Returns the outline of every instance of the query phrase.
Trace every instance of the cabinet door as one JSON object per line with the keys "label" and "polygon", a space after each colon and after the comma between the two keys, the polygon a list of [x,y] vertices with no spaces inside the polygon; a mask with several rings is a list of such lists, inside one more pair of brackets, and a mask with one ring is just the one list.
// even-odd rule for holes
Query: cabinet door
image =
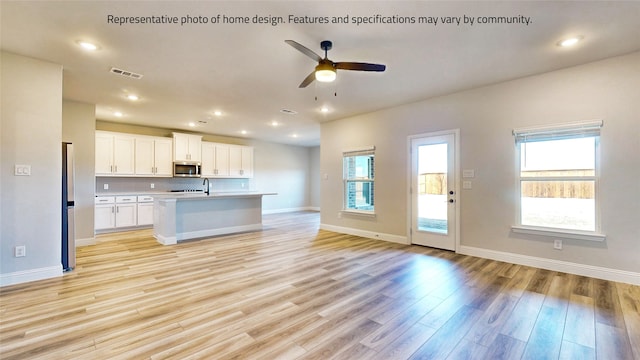
{"label": "cabinet door", "polygon": [[236,178],[249,178],[253,176],[253,148],[244,146],[230,146],[229,151],[229,168],[230,176]]}
{"label": "cabinet door", "polygon": [[154,140],[151,138],[135,138],[135,175],[154,175]]}
{"label": "cabinet door", "polygon": [[230,146],[221,144],[215,144],[215,158],[216,176],[223,177],[228,177],[230,173],[229,174],[230,169],[229,160],[229,152]]}
{"label": "cabinet door", "polygon": [[241,154],[242,159],[241,161],[242,167],[241,176],[245,178],[253,178],[253,147],[242,147]]}
{"label": "cabinet door", "polygon": [[242,165],[242,151],[240,146],[229,146],[229,175],[236,178],[241,177]]}
{"label": "cabinet door", "polygon": [[110,204],[108,205],[95,205],[95,210],[94,208],[95,213],[94,218],[95,216],[95,222],[94,226],[96,230],[115,228],[115,205]]}
{"label": "cabinet door", "polygon": [[156,139],[155,142],[154,153],[155,175],[158,176],[173,176],[172,153],[172,139]]}
{"label": "cabinet door", "polygon": [[211,177],[216,176],[215,171],[215,144],[208,142],[202,142],[201,147],[201,175],[204,177]]}
{"label": "cabinet door", "polygon": [[153,201],[148,203],[137,203],[137,225],[153,225]]}
{"label": "cabinet door", "polygon": [[135,154],[135,138],[127,136],[122,136],[116,135],[114,138],[114,151],[113,155],[114,163],[114,174],[121,175],[130,175],[134,174]]}
{"label": "cabinet door", "polygon": [[113,161],[113,136],[109,134],[100,133],[96,132],[95,137],[95,171],[96,175],[111,175],[113,168],[112,169]]}
{"label": "cabinet door", "polygon": [[192,161],[201,161],[201,136],[189,136],[188,150],[189,152],[189,160]]}
{"label": "cabinet door", "polygon": [[173,157],[174,161],[189,161],[190,159],[188,158],[189,154],[189,139],[188,135],[182,134],[174,134],[173,141],[173,145],[174,155]]}
{"label": "cabinet door", "polygon": [[116,212],[115,217],[116,215],[115,227],[128,227],[137,225],[137,203],[126,203],[124,204],[116,204]]}

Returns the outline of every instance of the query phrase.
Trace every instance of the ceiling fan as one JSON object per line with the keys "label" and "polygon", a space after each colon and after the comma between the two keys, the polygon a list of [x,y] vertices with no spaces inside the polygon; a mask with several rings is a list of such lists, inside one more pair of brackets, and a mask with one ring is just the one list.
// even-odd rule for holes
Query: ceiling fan
{"label": "ceiling fan", "polygon": [[320,44],[321,49],[325,51],[325,57],[323,58],[308,48],[292,40],[285,40],[285,42],[312,59],[318,62],[318,64],[313,72],[310,73],[302,82],[299,86],[299,88],[304,88],[306,87],[315,80],[322,82],[330,82],[335,80],[337,69],[344,70],[367,71],[381,72],[386,70],[386,65],[356,62],[334,62],[327,57],[327,53],[332,47],[332,42],[327,40],[322,41]]}

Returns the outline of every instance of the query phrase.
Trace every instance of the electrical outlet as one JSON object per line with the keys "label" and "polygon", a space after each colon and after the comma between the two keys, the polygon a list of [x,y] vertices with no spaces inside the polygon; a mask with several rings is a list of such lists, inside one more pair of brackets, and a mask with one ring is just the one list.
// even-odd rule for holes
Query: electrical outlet
{"label": "electrical outlet", "polygon": [[153,183],[151,183],[150,186],[151,189],[154,189],[155,188],[155,184]]}
{"label": "electrical outlet", "polygon": [[25,257],[26,255],[26,246],[22,245],[23,246],[16,246],[14,249],[14,256],[17,257]]}
{"label": "electrical outlet", "polygon": [[29,165],[15,165],[14,170],[14,175],[17,176],[30,176],[31,174],[31,166]]}
{"label": "electrical outlet", "polygon": [[104,191],[105,190],[108,190],[109,188],[109,186],[106,182],[103,186]]}
{"label": "electrical outlet", "polygon": [[554,249],[558,250],[562,250],[563,246],[562,241],[563,240],[558,239],[554,240]]}

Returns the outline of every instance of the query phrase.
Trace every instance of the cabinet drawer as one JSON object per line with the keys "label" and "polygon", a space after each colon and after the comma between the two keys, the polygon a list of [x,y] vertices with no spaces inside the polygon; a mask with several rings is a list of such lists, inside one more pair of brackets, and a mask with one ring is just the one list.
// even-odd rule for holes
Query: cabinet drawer
{"label": "cabinet drawer", "polygon": [[116,203],[133,203],[137,202],[137,196],[117,196],[116,199]]}
{"label": "cabinet drawer", "polygon": [[95,198],[95,204],[111,204],[115,203],[115,197],[111,196],[98,196],[96,197]]}
{"label": "cabinet drawer", "polygon": [[153,197],[151,196],[137,196],[137,202],[153,202]]}

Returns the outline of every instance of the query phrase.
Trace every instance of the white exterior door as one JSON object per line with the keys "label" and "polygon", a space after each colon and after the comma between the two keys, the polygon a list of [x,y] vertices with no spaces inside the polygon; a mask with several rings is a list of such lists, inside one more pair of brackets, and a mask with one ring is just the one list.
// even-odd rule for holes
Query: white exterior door
{"label": "white exterior door", "polygon": [[449,250],[456,250],[458,231],[457,179],[456,174],[456,150],[457,130],[410,137],[411,161],[410,190],[411,202],[411,225],[409,231],[412,244],[420,245]]}

